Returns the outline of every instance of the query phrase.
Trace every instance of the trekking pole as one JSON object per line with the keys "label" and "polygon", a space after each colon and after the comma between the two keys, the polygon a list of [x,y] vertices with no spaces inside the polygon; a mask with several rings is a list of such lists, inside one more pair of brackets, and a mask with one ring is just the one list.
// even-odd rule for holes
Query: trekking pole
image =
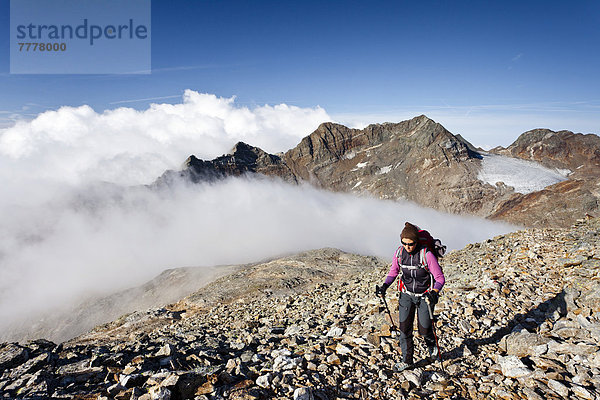
{"label": "trekking pole", "polygon": [[438,359],[440,362],[441,368],[445,373],[444,368],[442,360],[442,354],[441,350],[439,346],[438,339],[435,326],[435,322],[433,317],[433,313],[429,297],[425,296],[425,300],[427,304],[431,322],[433,335],[434,335],[435,342],[438,352]]}
{"label": "trekking pole", "polygon": [[[383,292],[381,296],[379,296],[382,300],[391,322],[393,331],[394,330],[398,330],[398,328],[396,327],[390,311],[385,298],[385,292],[384,294]],[[376,286],[376,293],[381,293],[380,289],[380,288],[377,284]]]}

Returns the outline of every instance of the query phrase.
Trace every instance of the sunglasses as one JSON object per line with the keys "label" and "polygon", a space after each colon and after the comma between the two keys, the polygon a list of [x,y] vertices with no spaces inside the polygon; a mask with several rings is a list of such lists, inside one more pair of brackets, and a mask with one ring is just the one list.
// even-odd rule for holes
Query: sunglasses
{"label": "sunglasses", "polygon": [[402,244],[406,246],[413,246],[417,243],[413,242],[409,242],[411,243],[407,242],[401,241]]}

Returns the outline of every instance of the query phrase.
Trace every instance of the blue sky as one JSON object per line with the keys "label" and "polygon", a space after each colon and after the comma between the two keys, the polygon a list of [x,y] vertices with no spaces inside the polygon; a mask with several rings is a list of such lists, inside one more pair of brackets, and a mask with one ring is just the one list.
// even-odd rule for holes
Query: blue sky
{"label": "blue sky", "polygon": [[541,127],[587,133],[600,133],[600,54],[598,47],[600,36],[600,3],[592,1],[451,1],[394,2],[380,1],[302,1],[152,0],[152,73],[148,75],[10,75],[9,70],[9,0],[0,0],[0,128],[11,126],[16,118],[32,118],[45,110],[87,104],[98,112],[123,106],[144,110],[152,103],[181,103],[184,90],[189,89],[222,97],[236,96],[236,105],[250,107],[283,103],[300,107],[321,107],[336,121],[358,126],[373,122],[397,121],[421,114],[430,116],[456,134],[461,134],[478,145],[508,144],[525,130]]}

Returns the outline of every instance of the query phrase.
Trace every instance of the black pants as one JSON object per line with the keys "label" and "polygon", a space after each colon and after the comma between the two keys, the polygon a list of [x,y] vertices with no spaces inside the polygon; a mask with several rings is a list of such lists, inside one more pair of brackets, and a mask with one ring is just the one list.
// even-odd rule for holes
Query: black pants
{"label": "black pants", "polygon": [[[399,342],[403,356],[403,361],[410,364],[413,364],[414,343],[413,336],[413,330],[415,311],[417,311],[418,323],[418,330],[420,335],[424,337],[425,342],[428,348],[430,355],[433,355],[436,349],[435,338],[427,302],[424,296],[418,296],[407,293],[401,293],[399,304],[399,325],[400,335]],[[432,306],[432,315],[434,306]]]}

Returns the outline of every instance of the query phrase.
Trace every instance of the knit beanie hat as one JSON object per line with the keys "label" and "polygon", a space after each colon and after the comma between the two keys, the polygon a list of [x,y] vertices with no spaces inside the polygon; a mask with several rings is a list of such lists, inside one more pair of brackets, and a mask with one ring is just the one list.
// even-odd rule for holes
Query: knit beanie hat
{"label": "knit beanie hat", "polygon": [[401,233],[401,239],[405,239],[403,238],[409,239],[417,243],[419,239],[417,227],[412,224],[408,222],[406,222],[404,228]]}

